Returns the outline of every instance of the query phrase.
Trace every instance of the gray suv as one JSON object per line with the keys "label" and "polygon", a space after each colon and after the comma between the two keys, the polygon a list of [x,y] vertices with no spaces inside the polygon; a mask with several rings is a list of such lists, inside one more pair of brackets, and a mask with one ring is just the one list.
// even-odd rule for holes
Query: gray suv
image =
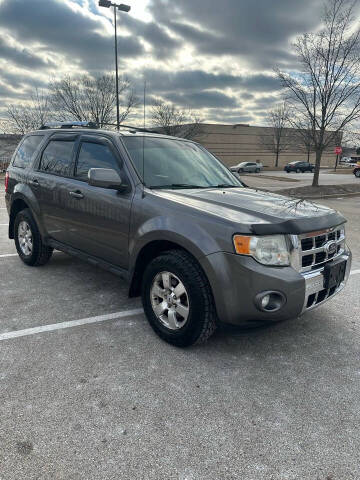
{"label": "gray suv", "polygon": [[191,141],[156,134],[133,128],[118,132],[87,128],[69,123],[55,128],[43,128],[24,137],[14,154],[5,179],[6,202],[9,215],[9,237],[14,239],[19,256],[26,265],[43,266],[50,258],[54,249],[79,257],[121,276],[129,282],[129,296],[141,295],[145,313],[152,327],[161,338],[177,346],[187,346],[207,339],[219,324],[250,325],[273,322],[294,317],[323,303],[341,290],[347,281],[351,264],[351,254],[345,243],[345,218],[339,213],[323,206],[246,188],[235,175],[203,147]]}

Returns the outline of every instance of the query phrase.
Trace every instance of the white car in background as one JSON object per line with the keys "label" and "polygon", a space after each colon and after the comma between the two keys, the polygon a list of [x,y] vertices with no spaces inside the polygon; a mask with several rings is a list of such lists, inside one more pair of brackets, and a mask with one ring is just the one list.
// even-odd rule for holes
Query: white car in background
{"label": "white car in background", "polygon": [[242,162],[237,165],[230,167],[230,170],[234,172],[241,173],[245,172],[252,173],[259,173],[263,168],[263,164],[259,162]]}

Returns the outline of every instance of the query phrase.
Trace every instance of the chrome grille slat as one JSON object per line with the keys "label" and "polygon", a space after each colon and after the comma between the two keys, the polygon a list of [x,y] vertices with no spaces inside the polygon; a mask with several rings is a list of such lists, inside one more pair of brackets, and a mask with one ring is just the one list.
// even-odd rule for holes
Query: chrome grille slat
{"label": "chrome grille slat", "polygon": [[[303,272],[311,271],[315,268],[320,268],[323,264],[340,256],[345,251],[345,242],[344,225],[340,225],[340,226],[330,229],[325,232],[321,231],[318,235],[314,235],[315,232],[299,235],[299,241],[300,271]],[[336,250],[333,254],[329,254],[327,247],[330,242],[335,242],[336,246]]]}

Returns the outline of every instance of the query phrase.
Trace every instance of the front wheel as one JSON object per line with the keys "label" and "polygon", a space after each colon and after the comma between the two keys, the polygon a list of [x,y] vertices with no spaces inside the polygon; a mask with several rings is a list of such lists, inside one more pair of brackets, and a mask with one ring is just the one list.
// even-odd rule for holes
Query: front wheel
{"label": "front wheel", "polygon": [[35,221],[29,209],[24,209],[17,214],[14,224],[14,236],[16,248],[19,256],[24,263],[31,266],[41,266],[48,262],[52,254],[53,249],[45,245],[44,244]]}
{"label": "front wheel", "polygon": [[256,173],[260,173],[260,169],[256,169]]}
{"label": "front wheel", "polygon": [[296,173],[300,173],[302,171],[300,169],[296,169]]}
{"label": "front wheel", "polygon": [[355,171],[355,176],[358,178],[360,178],[360,169],[359,169]]}
{"label": "front wheel", "polygon": [[142,300],[145,313],[152,328],[161,338],[169,343],[179,347],[185,347],[206,341],[216,329],[216,312],[211,290],[207,278],[198,263],[187,253],[181,250],[171,250],[164,253],[152,260],[146,268],[143,276],[142,287]]}

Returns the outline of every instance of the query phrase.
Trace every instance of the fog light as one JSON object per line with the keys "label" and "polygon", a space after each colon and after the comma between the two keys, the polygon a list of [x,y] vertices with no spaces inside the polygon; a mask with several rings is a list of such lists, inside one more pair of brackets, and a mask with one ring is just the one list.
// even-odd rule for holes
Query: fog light
{"label": "fog light", "polygon": [[286,302],[286,298],[284,294],[280,292],[276,291],[265,291],[256,295],[254,302],[256,306],[260,311],[265,312],[275,312],[279,310],[284,306]]}
{"label": "fog light", "polygon": [[261,306],[264,310],[267,307],[270,301],[270,295],[266,295],[262,297],[261,302]]}

